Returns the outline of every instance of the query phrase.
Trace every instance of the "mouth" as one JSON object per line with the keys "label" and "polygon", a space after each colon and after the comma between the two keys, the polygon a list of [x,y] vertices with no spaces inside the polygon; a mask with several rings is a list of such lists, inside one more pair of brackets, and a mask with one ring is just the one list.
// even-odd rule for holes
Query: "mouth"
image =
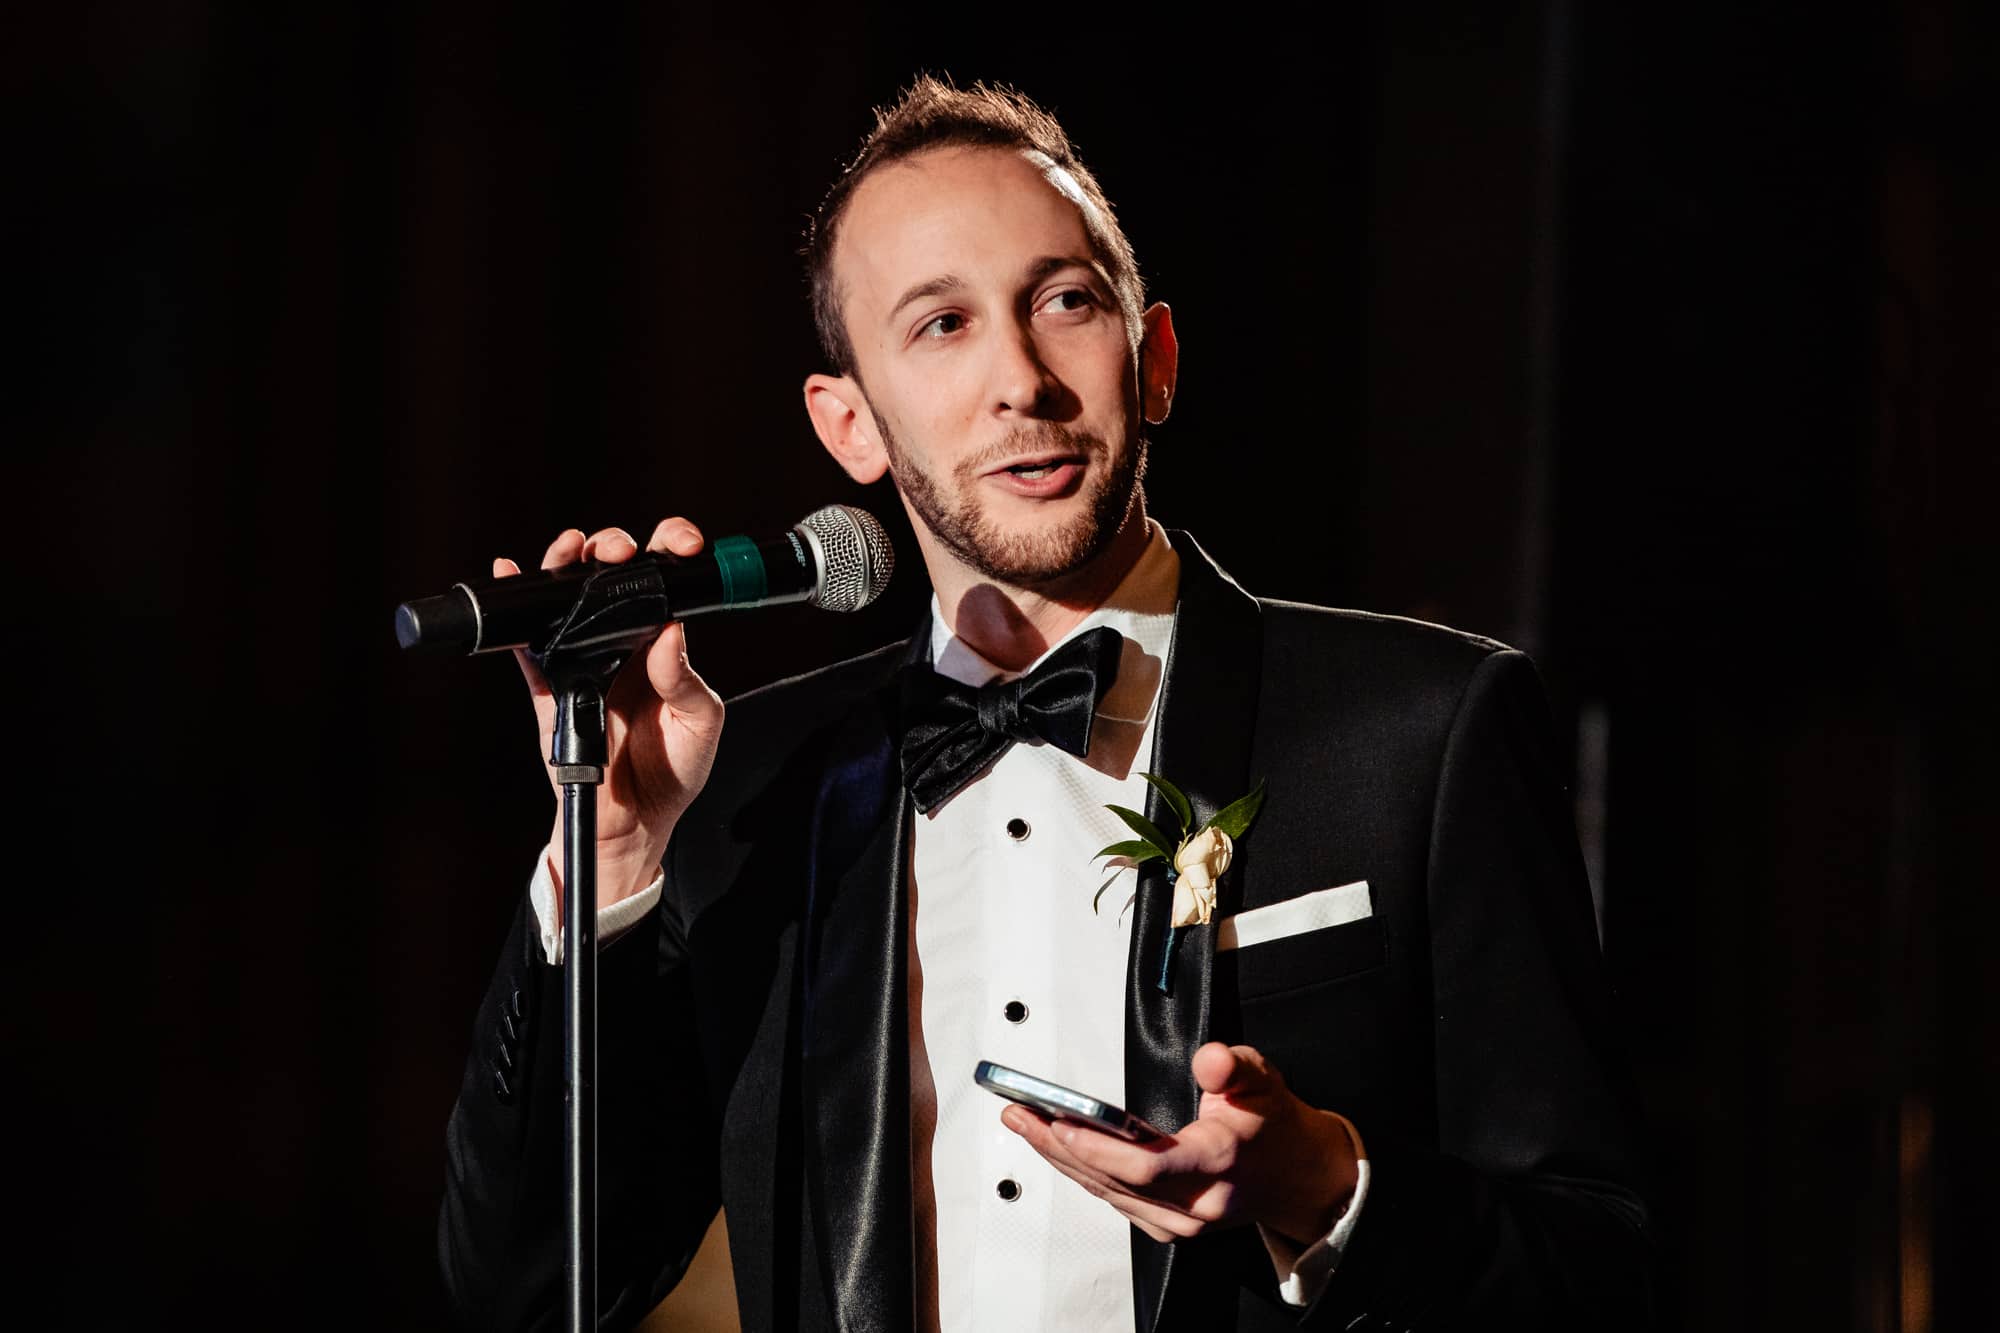
{"label": "mouth", "polygon": [[1030,501],[1060,500],[1072,494],[1079,488],[1087,466],[1087,456],[1077,453],[1060,453],[1017,458],[993,469],[986,474],[987,481],[1003,492]]}
{"label": "mouth", "polygon": [[1029,481],[1041,481],[1053,476],[1067,467],[1083,465],[1086,460],[1081,453],[1062,453],[1028,457],[1001,464],[989,471],[988,476],[1000,476],[1009,475]]}

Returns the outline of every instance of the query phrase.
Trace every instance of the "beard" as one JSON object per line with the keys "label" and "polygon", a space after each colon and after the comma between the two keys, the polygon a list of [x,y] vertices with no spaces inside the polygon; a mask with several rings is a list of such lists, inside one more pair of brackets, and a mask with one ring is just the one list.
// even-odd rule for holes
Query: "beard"
{"label": "beard", "polygon": [[[991,579],[1010,586],[1029,587],[1049,582],[1082,568],[1103,551],[1120,532],[1138,502],[1147,462],[1147,442],[1142,430],[1132,429],[1125,447],[1115,454],[1103,438],[1046,421],[1016,429],[952,469],[950,492],[898,445],[885,415],[875,413],[895,485],[932,534],[964,564]],[[1057,527],[1031,531],[1006,532],[981,510],[975,498],[979,478],[990,466],[1007,458],[1037,453],[1082,455],[1086,460],[1084,506]]]}

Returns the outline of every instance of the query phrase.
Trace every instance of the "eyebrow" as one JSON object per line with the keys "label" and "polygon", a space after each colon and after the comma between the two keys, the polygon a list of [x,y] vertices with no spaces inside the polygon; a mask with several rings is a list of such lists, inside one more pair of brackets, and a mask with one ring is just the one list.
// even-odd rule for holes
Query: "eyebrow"
{"label": "eyebrow", "polygon": [[1029,267],[1026,276],[1029,283],[1037,282],[1053,273],[1066,268],[1075,267],[1090,270],[1094,275],[1098,274],[1098,266],[1093,257],[1051,255],[1041,258]]}
{"label": "eyebrow", "polygon": [[960,290],[967,285],[958,275],[944,274],[920,283],[905,291],[891,310],[889,318],[893,320],[909,305],[918,301]]}
{"label": "eyebrow", "polygon": [[[917,284],[906,290],[891,309],[889,317],[893,321],[909,305],[922,300],[959,291],[969,285],[956,274],[943,274]],[[1079,256],[1050,255],[1041,257],[1028,266],[1025,275],[1026,283],[1032,284],[1059,270],[1072,267],[1087,269],[1100,278],[1104,276],[1093,259]]]}

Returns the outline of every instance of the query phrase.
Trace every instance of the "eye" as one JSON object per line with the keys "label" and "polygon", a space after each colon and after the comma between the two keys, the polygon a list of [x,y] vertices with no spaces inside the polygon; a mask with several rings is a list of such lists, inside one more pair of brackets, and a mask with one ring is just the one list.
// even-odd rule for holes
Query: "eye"
{"label": "eye", "polygon": [[1071,312],[1096,305],[1095,296],[1085,288],[1066,288],[1053,294],[1044,302],[1043,309],[1060,313]]}
{"label": "eye", "polygon": [[956,313],[948,312],[935,317],[919,328],[919,337],[935,339],[945,337],[962,329],[965,323],[963,316]]}

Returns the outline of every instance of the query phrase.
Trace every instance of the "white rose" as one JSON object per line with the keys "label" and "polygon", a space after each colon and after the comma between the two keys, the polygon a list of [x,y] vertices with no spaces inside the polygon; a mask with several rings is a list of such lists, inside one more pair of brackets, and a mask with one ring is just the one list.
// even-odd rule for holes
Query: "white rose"
{"label": "white rose", "polygon": [[1204,889],[1196,889],[1185,876],[1175,882],[1172,922],[1173,927],[1206,924],[1211,920],[1217,895],[1212,884]]}
{"label": "white rose", "polygon": [[1210,826],[1203,830],[1179,849],[1174,859],[1177,874],[1172,921],[1175,927],[1208,923],[1212,917],[1216,901],[1216,882],[1226,870],[1232,858],[1233,846],[1227,834]]}

